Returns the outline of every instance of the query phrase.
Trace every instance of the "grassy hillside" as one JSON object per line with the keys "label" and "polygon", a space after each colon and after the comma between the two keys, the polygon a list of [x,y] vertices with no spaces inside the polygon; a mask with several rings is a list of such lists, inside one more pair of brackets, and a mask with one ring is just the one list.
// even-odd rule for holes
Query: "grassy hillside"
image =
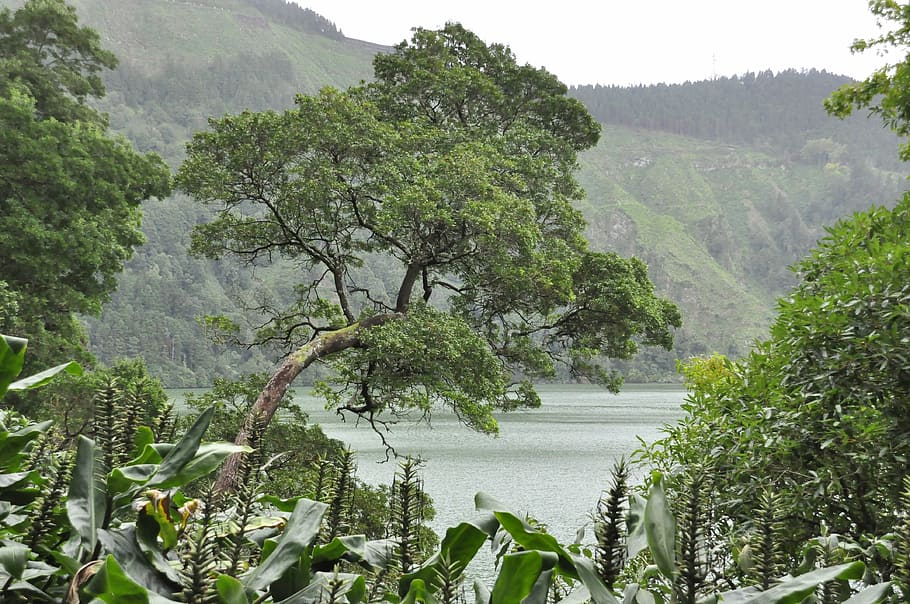
{"label": "grassy hillside", "polygon": [[[614,249],[646,259],[657,287],[680,304],[686,324],[679,337],[676,354],[684,356],[714,351],[735,355],[744,353],[754,339],[764,335],[777,297],[784,295],[796,279],[788,267],[811,248],[824,233],[824,225],[840,216],[876,203],[890,204],[905,184],[903,176],[856,163],[819,164],[756,150],[662,132],[605,125],[601,143],[583,157],[579,178],[589,194],[583,210],[590,223],[589,234],[593,247]],[[853,172],[861,172],[865,190],[852,190]]]}
{"label": "grassy hillside", "polygon": [[[788,73],[786,78],[757,77],[762,95],[743,95],[740,82],[720,81],[683,86],[628,89],[578,89],[573,91],[607,122],[600,145],[583,156],[579,178],[589,195],[581,206],[590,224],[588,232],[594,248],[636,255],[648,262],[657,289],[680,304],[686,321],[674,353],[643,352],[635,362],[621,365],[633,379],[673,379],[674,358],[714,351],[740,355],[766,330],[776,299],[794,282],[787,269],[823,234],[823,225],[857,209],[896,199],[904,178],[875,158],[889,155],[876,123],[827,123],[818,97],[826,85],[817,73]],[[109,94],[102,107],[110,114],[112,129],[130,138],[140,149],[160,152],[173,167],[179,166],[185,141],[214,114],[291,106],[295,92],[310,93],[325,85],[344,87],[370,77],[372,55],[382,47],[345,39],[328,20],[275,0],[73,0],[82,20],[98,29],[106,45],[120,57],[121,66],[107,78]],[[148,239],[120,279],[120,288],[100,318],[87,320],[92,350],[105,362],[121,356],[144,355],[154,372],[173,386],[205,385],[215,376],[268,369],[278,352],[229,348],[209,342],[195,319],[209,312],[239,315],[235,302],[240,296],[261,303],[284,296],[298,276],[279,267],[255,277],[239,266],[186,257],[189,230],[207,217],[205,209],[179,196],[146,204],[144,228]],[[777,85],[785,88],[792,118],[775,123],[760,105],[776,95]],[[711,101],[711,107],[691,107],[687,99],[694,91]],[[382,282],[386,270],[379,260],[367,268]],[[627,115],[620,110],[627,106],[650,108]],[[705,122],[705,111],[724,118]],[[860,141],[865,147],[849,148],[849,141]]]}

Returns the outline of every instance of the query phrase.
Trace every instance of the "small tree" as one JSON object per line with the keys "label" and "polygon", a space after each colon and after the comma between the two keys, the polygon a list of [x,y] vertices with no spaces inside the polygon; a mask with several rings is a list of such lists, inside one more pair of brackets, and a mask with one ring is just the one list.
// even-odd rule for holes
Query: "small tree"
{"label": "small tree", "polygon": [[[312,97],[298,96],[296,109],[284,112],[245,113],[211,121],[209,130],[195,135],[177,178],[179,188],[218,210],[214,219],[193,231],[192,250],[211,257],[236,256],[253,266],[280,256],[296,264],[301,278],[293,306],[272,311],[258,342],[278,341],[291,351],[263,390],[237,443],[244,443],[255,415],[268,421],[292,379],[316,360],[330,360],[335,372],[321,389],[337,407],[374,421],[380,412],[418,410],[427,414],[436,401],[448,405],[468,425],[483,432],[497,432],[493,409],[540,404],[529,379],[554,377],[561,365],[572,375],[596,380],[615,390],[621,379],[598,364],[599,355],[628,359],[640,342],[671,347],[671,328],[681,323],[676,306],[655,296],[643,262],[588,250],[583,234],[584,221],[571,203],[584,195],[573,177],[577,153],[597,143],[599,127],[580,103],[566,97],[566,87],[545,70],[517,64],[508,47],[486,44],[457,24],[438,31],[418,29],[411,40],[374,59],[376,82],[342,91],[327,89]],[[395,262],[386,279],[395,284],[372,286],[357,268],[380,256]],[[227,463],[221,488],[231,485],[234,465]]]}

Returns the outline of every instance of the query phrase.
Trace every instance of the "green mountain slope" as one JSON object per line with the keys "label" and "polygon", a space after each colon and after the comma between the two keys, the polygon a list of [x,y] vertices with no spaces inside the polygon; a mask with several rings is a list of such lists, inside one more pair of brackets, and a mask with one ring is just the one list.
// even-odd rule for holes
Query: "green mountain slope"
{"label": "green mountain slope", "polygon": [[[686,323],[678,339],[677,355],[684,356],[714,351],[735,355],[744,353],[754,339],[764,334],[777,297],[784,295],[796,279],[788,267],[824,234],[823,226],[844,214],[873,204],[894,201],[905,182],[900,175],[871,167],[860,161],[820,165],[811,158],[807,160],[661,132],[606,125],[600,145],[584,156],[580,178],[589,195],[584,211],[590,223],[589,237],[595,247],[612,248],[641,257],[648,262],[655,285],[680,304]],[[863,189],[849,186],[861,181]]]}
{"label": "green mountain slope", "polygon": [[[648,262],[657,289],[680,304],[686,321],[673,354],[644,351],[635,362],[620,365],[632,379],[673,379],[674,358],[713,351],[742,355],[766,329],[777,298],[794,282],[787,268],[823,234],[822,226],[854,210],[895,199],[904,182],[895,165],[879,158],[893,157],[894,139],[882,136],[876,123],[854,120],[846,124],[825,116],[819,99],[844,80],[828,74],[787,72],[786,77],[763,76],[744,82],[723,80],[671,87],[607,88],[586,86],[572,91],[606,124],[600,145],[583,156],[579,178],[589,195],[581,207],[590,223],[588,231],[593,247],[637,255]],[[214,114],[291,106],[295,92],[310,93],[325,85],[344,87],[371,76],[371,56],[383,47],[346,39],[328,20],[278,0],[73,0],[82,20],[99,30],[106,45],[121,58],[121,66],[107,78],[109,94],[103,105],[114,130],[130,138],[140,149],[159,151],[173,167],[180,163],[184,142]],[[86,319],[92,348],[101,361],[141,354],[170,386],[207,385],[213,377],[269,368],[279,352],[227,347],[209,342],[195,318],[221,312],[240,317],[235,301],[240,297],[259,304],[286,297],[291,284],[302,277],[280,266],[252,275],[243,267],[186,257],[189,230],[207,217],[205,209],[180,196],[146,204],[144,228],[148,239],[120,279],[120,288],[99,318]],[[788,119],[776,120],[767,103],[785,97]],[[381,282],[387,273],[380,258],[366,268]],[[761,94],[743,89],[760,85]]]}

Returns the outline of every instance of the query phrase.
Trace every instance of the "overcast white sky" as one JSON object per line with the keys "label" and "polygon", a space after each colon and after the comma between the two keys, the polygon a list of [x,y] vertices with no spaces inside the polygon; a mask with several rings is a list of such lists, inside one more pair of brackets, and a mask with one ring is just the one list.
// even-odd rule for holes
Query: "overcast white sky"
{"label": "overcast white sky", "polygon": [[558,2],[478,0],[294,0],[333,21],[346,36],[391,45],[409,37],[412,26],[439,28],[447,21],[459,21],[486,41],[509,44],[519,61],[545,67],[567,84],[632,84],[673,83],[739,74],[750,71],[817,68],[862,79],[884,61],[871,51],[854,57],[848,48],[856,37],[868,37],[878,32],[866,0],[562,0]]}

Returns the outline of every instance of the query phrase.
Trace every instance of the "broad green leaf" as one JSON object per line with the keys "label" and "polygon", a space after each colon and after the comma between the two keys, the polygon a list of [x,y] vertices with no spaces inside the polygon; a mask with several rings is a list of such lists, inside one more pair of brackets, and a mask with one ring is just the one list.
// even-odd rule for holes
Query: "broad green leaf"
{"label": "broad green leaf", "polygon": [[301,496],[297,496],[285,499],[272,495],[263,495],[258,498],[260,502],[268,503],[280,511],[289,513],[293,511],[297,501],[302,498]]}
{"label": "broad green leaf", "polygon": [[846,600],[843,604],[878,604],[887,601],[893,590],[890,582],[884,582],[866,588]]}
{"label": "broad green leaf", "polygon": [[483,582],[478,579],[475,579],[473,586],[474,595],[476,604],[490,604],[491,592]]}
{"label": "broad green leaf", "polygon": [[866,566],[861,562],[856,561],[832,567],[823,568],[792,578],[787,578],[772,588],[746,600],[747,604],[798,604],[814,592],[821,584],[835,580],[857,580],[862,578]]}
{"label": "broad green leaf", "polygon": [[52,421],[47,421],[30,425],[14,432],[0,432],[0,468],[5,467],[15,455],[17,455],[33,440],[45,432],[51,425]]}
{"label": "broad green leaf", "polygon": [[165,466],[164,460],[158,472],[149,482],[146,486],[154,486],[160,488],[167,488],[184,485],[201,477],[206,476],[216,469],[226,457],[232,454],[250,452],[251,447],[225,442],[206,443],[199,446],[193,458],[189,461],[173,476],[166,480],[161,480],[161,474]]}
{"label": "broad green leaf", "polygon": [[[320,604],[327,601],[338,602],[341,596],[351,604],[361,603],[366,592],[366,582],[362,576],[350,573],[318,572],[314,574],[312,582],[303,589],[287,598],[278,602],[277,604]],[[334,599],[329,600],[329,594],[334,595]]]}
{"label": "broad green leaf", "polygon": [[43,386],[50,382],[58,373],[65,372],[71,375],[82,375],[83,371],[82,367],[77,363],[72,361],[48,369],[9,384],[9,390],[13,390],[17,391],[35,389]]}
{"label": "broad green leaf", "polygon": [[25,483],[30,477],[33,477],[33,472],[29,471],[24,471],[12,473],[0,474],[0,489],[9,489],[21,483]]}
{"label": "broad green leaf", "polygon": [[92,440],[81,435],[79,436],[76,460],[69,486],[69,490],[66,506],[67,514],[71,524],[80,536],[83,548],[88,552],[93,551],[97,540],[97,530],[101,528],[105,516],[106,506],[103,476],[105,471],[100,452]]}
{"label": "broad green leaf", "polygon": [[[502,560],[501,568],[491,594],[491,604],[519,604],[530,594],[543,570],[555,567],[558,561],[558,557],[555,553],[532,550],[505,555]],[[542,600],[546,602],[546,589]]]}
{"label": "broad green leaf", "polygon": [[336,537],[328,544],[321,546],[316,546],[312,553],[312,562],[314,566],[326,562],[333,562],[339,560],[345,554],[351,551],[361,551],[365,545],[367,539],[362,535],[354,535],[356,536]]}
{"label": "broad green leaf", "polygon": [[323,503],[301,498],[297,503],[285,529],[278,540],[274,550],[245,580],[245,584],[248,589],[256,591],[264,589],[273,582],[278,580],[287,568],[296,563],[302,553],[307,549],[318,534],[323,516],[328,506]]}
{"label": "broad green leaf", "polygon": [[644,520],[647,501],[637,493],[632,493],[629,499],[629,507],[627,520],[628,534],[626,541],[627,555],[628,559],[634,558],[639,553],[648,547],[647,535],[645,529],[645,524]]}
{"label": "broad green leaf", "polygon": [[655,562],[662,573],[671,580],[675,578],[677,572],[675,555],[676,522],[667,504],[662,478],[658,475],[649,492],[648,499],[645,509],[644,523],[650,551]]}
{"label": "broad green leaf", "polygon": [[246,595],[245,591],[241,582],[235,578],[221,573],[215,581],[216,590],[221,604],[248,604],[249,600]]}
{"label": "broad green leaf", "polygon": [[202,412],[190,428],[162,460],[154,477],[149,480],[146,486],[162,486],[170,484],[194,458],[200,446],[201,440],[211,421],[215,408],[210,407]]}
{"label": "broad green leaf", "polygon": [[572,578],[579,578],[571,556],[558,542],[552,535],[528,530],[525,523],[519,518],[511,513],[498,511],[494,513],[503,527],[512,537],[516,543],[529,550],[537,550],[558,554],[558,568],[560,572]]}
{"label": "broad green leaf", "polygon": [[619,604],[618,601],[605,585],[596,570],[593,561],[583,556],[572,554],[576,570],[581,581],[588,592],[592,601],[596,604]]}
{"label": "broad green leaf", "polygon": [[28,557],[29,549],[24,545],[13,542],[14,543],[4,542],[0,548],[0,565],[7,575],[15,580],[21,579],[25,570]]}
{"label": "broad green leaf", "polygon": [[136,543],[148,561],[161,575],[175,584],[179,584],[180,580],[179,573],[169,562],[162,548],[162,543],[159,543],[158,537],[160,530],[160,524],[152,517],[142,511],[137,518],[135,531]]}
{"label": "broad green leaf", "polygon": [[105,550],[114,556],[123,572],[140,585],[154,592],[161,593],[171,593],[179,590],[179,583],[170,579],[167,575],[174,576],[174,572],[164,573],[157,569],[147,557],[145,552],[138,542],[136,528],[132,525],[126,525],[114,531],[98,530],[98,536]]}
{"label": "broad green leaf", "polygon": [[436,578],[438,569],[444,561],[448,564],[456,566],[463,571],[474,557],[487,538],[487,532],[473,523],[463,522],[456,526],[448,528],[437,552],[423,563],[419,568],[403,576],[399,582],[399,595],[402,597],[409,592],[411,583],[416,580],[420,580],[427,585],[431,585]]}
{"label": "broad green leaf", "polygon": [[427,587],[427,584],[421,579],[415,579],[410,584],[407,592],[400,601],[400,604],[437,604],[438,601],[433,594]]}
{"label": "broad green leaf", "polygon": [[364,564],[372,570],[379,570],[387,567],[395,556],[396,543],[392,540],[368,540],[362,535],[335,537],[329,544],[315,547],[312,554],[312,564],[317,567],[328,562],[332,562],[342,559],[352,562]]}
{"label": "broad green leaf", "polygon": [[83,589],[86,594],[108,604],[170,604],[175,602],[143,587],[131,579],[123,570],[117,562],[113,555],[108,555],[101,568],[87,584]]}
{"label": "broad green leaf", "polygon": [[10,336],[2,335],[0,338],[0,399],[5,394],[9,386],[20,373],[24,364],[24,357],[27,346],[27,340]]}

